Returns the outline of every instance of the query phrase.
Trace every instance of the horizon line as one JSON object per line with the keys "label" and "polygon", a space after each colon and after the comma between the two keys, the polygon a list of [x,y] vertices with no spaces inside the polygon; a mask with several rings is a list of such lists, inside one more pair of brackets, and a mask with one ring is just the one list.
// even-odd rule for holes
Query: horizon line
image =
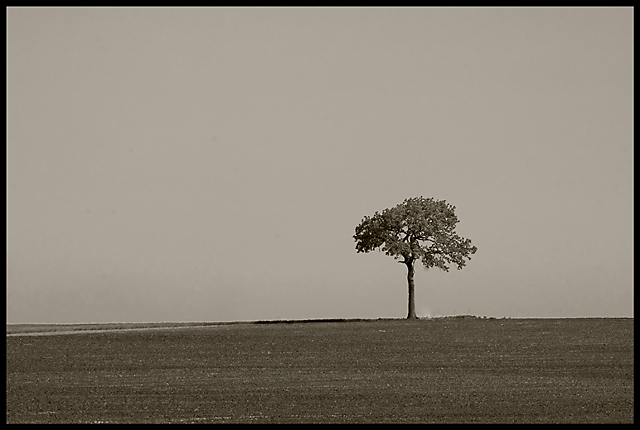
{"label": "horizon line", "polygon": [[[198,323],[205,324],[222,324],[245,323],[264,323],[325,322],[358,321],[402,320],[407,320],[406,317],[376,317],[369,318],[354,317],[350,318],[319,318],[297,319],[275,319],[253,320],[204,321],[200,320],[186,321],[122,321],[100,322],[65,322],[61,323],[53,322],[5,322],[8,325],[30,324],[35,325],[76,325],[83,324],[87,325],[108,324],[194,324]],[[634,318],[634,316],[591,316],[543,317],[527,316],[523,317],[517,316],[482,316],[470,314],[452,314],[450,315],[426,316],[419,316],[415,320],[426,320],[444,318],[456,318],[471,317],[481,319],[607,319]]]}

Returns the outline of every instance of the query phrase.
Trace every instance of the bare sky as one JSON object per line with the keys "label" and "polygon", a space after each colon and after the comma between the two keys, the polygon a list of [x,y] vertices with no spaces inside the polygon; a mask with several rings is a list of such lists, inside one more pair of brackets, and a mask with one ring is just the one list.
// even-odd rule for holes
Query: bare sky
{"label": "bare sky", "polygon": [[459,234],[472,240],[479,250],[462,271],[415,270],[417,315],[471,314],[503,317],[633,316],[633,8],[316,8],[157,8],[8,8],[7,17],[7,322],[210,321],[276,319],[405,317],[407,304],[406,267],[381,253],[357,254],[352,236],[362,218],[416,196],[444,199],[457,207]]}

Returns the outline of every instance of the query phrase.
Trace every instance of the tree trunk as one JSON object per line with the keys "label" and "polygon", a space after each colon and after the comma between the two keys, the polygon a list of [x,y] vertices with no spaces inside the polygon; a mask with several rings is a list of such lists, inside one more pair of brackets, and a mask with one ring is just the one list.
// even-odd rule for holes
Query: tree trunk
{"label": "tree trunk", "polygon": [[408,279],[408,314],[407,319],[415,319],[417,318],[415,310],[414,275],[414,261],[410,261],[406,263],[408,270],[407,281]]}

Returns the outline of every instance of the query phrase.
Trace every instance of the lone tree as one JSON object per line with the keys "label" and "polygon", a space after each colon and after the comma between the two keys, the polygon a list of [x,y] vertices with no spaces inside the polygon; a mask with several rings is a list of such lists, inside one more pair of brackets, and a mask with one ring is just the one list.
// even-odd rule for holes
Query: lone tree
{"label": "lone tree", "polygon": [[459,270],[466,265],[465,258],[471,260],[470,255],[476,252],[477,248],[471,245],[471,241],[457,235],[454,230],[459,221],[455,213],[455,207],[443,200],[437,201],[432,198],[415,197],[407,199],[402,203],[391,209],[386,209],[381,213],[376,212],[372,217],[365,216],[362,222],[355,229],[356,251],[366,253],[378,248],[395,259],[404,258],[399,263],[406,264],[408,271],[408,320],[417,318],[415,311],[414,280],[414,263],[419,259],[426,268],[437,267],[448,272],[449,268],[448,264],[455,264]]}

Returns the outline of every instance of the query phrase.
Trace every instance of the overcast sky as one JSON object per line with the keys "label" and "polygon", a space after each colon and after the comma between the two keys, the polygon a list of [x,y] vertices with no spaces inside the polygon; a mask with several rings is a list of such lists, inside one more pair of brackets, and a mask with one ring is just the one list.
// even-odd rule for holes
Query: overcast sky
{"label": "overcast sky", "polygon": [[7,322],[217,321],[283,319],[405,317],[407,312],[406,267],[381,253],[357,254],[352,235],[363,217],[420,195],[456,205],[458,232],[479,248],[464,270],[416,269],[416,308],[419,316],[460,314],[523,317],[633,316],[633,8],[290,8],[8,8],[7,19]]}

